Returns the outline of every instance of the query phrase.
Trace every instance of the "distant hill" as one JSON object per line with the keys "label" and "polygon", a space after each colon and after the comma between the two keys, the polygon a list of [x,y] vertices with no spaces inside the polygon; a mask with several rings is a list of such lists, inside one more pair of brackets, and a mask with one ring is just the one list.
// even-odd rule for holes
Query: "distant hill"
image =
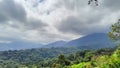
{"label": "distant hill", "polygon": [[38,44],[30,42],[18,41],[14,41],[16,42],[6,43],[0,43],[0,51],[11,50],[15,50],[28,49],[36,48],[40,48],[44,45],[40,44]]}
{"label": "distant hill", "polygon": [[93,33],[95,34],[90,34],[81,38],[76,39],[68,42],[68,43],[65,44],[65,46],[69,47],[72,46],[70,47],[76,46],[82,49],[82,48],[86,49],[90,49],[103,48],[115,46],[115,45],[110,39],[107,34],[103,33]]}
{"label": "distant hill", "polygon": [[103,33],[92,33],[94,34],[90,34],[80,38],[73,40],[72,40],[68,42],[63,41],[59,41],[52,43],[49,44],[44,47],[48,47],[46,48],[54,47],[77,47],[81,49],[90,49],[103,48],[115,46],[115,45],[110,39],[107,34]]}
{"label": "distant hill", "polygon": [[64,41],[58,41],[51,43],[43,46],[46,48],[57,47],[64,47],[64,45],[68,42]]}

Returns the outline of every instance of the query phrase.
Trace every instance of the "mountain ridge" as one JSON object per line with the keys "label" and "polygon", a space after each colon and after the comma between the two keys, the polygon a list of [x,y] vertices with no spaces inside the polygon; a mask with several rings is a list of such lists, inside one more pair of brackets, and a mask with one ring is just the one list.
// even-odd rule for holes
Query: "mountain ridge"
{"label": "mountain ridge", "polygon": [[[83,37],[82,37],[69,41],[65,43],[61,46],[58,47],[80,47],[81,49],[84,48],[88,48],[86,47],[91,48],[95,49],[98,48],[111,47],[115,45],[110,39],[106,33],[95,33],[87,35]],[[57,45],[53,45],[55,46],[52,46],[52,47],[56,46],[54,47],[57,47]],[[51,45],[48,44],[47,46],[51,46]],[[52,44],[54,44],[53,42]],[[55,41],[55,43],[56,43],[56,42]]]}
{"label": "mountain ridge", "polygon": [[94,34],[90,34],[83,37],[78,38],[73,40],[67,41],[61,41],[63,40],[52,42],[54,43],[50,43],[46,45],[33,43],[32,42],[28,42],[20,41],[14,42],[7,44],[0,44],[1,45],[0,49],[1,51],[8,50],[16,50],[25,49],[40,48],[50,48],[55,47],[55,48],[59,47],[57,48],[62,47],[76,47],[82,49],[92,49],[101,48],[112,47],[116,45],[110,40],[110,39],[106,33],[92,33]]}

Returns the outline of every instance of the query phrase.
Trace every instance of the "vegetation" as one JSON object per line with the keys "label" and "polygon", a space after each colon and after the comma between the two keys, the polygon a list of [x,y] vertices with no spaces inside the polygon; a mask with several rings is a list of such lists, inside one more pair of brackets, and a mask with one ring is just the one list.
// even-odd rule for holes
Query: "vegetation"
{"label": "vegetation", "polygon": [[[109,55],[110,56],[112,56],[114,54],[114,50],[116,53],[115,49],[117,48],[106,48],[106,49],[92,50],[86,50],[80,51],[75,54],[72,54],[68,56],[65,58],[65,57],[62,59],[60,60],[67,60],[67,62],[69,64],[64,64],[62,63],[66,63],[66,61],[60,63],[56,63],[56,67],[53,68],[94,68],[95,67],[102,68],[98,66],[103,66],[98,64],[102,63],[101,64],[105,62],[106,62],[107,59],[110,59]],[[58,58],[59,60],[59,57]]]}
{"label": "vegetation", "polygon": [[111,28],[111,32],[108,33],[109,37],[113,40],[120,40],[120,18],[117,23],[113,24]]}
{"label": "vegetation", "polygon": [[110,55],[105,54],[103,55],[98,55],[91,57],[91,60],[87,62],[80,62],[82,63],[72,65],[67,67],[68,68],[119,68],[120,66],[120,47]]}
{"label": "vegetation", "polygon": [[[107,56],[112,55],[112,54],[115,50],[117,48],[108,48],[96,50],[82,50],[75,53],[75,51],[72,51],[77,49],[75,49],[71,50],[70,48],[66,49],[68,48],[54,48],[50,49],[44,48],[46,49],[31,49],[27,50],[13,51],[6,51],[0,52],[0,67],[9,68],[64,68],[62,67],[68,68],[72,67],[74,68],[74,66],[79,65],[91,63],[96,60],[95,59],[95,58],[106,55]],[[70,53],[70,52],[74,52],[74,53]]]}
{"label": "vegetation", "polygon": [[[55,62],[56,57],[61,54],[65,54],[68,55],[72,53],[74,53],[79,50],[76,48],[49,48],[51,49],[47,48],[41,48],[39,49],[34,49],[22,50],[18,50],[10,51],[12,50],[6,51],[4,51],[0,52],[0,66],[6,68],[7,68],[8,64],[10,64],[9,67],[10,68],[11,65],[11,68],[22,67],[29,67],[27,68],[36,67],[51,67],[53,62]],[[13,67],[14,66],[16,67]]]}

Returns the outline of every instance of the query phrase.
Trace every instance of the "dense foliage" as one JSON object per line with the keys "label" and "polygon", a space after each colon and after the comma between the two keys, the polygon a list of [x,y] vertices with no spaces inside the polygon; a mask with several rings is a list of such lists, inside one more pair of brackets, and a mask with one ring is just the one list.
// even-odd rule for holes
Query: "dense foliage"
{"label": "dense foliage", "polygon": [[[35,49],[21,50],[17,50],[11,51],[13,50],[5,51],[1,51],[0,54],[0,67],[8,68],[6,67],[9,66],[9,68],[10,68],[11,65],[11,68],[22,67],[20,66],[24,67],[24,66],[29,68],[32,67],[36,66],[39,67],[48,67],[48,66],[50,67],[58,55],[63,54],[67,55],[73,53],[75,53],[77,51],[79,50],[76,48],[75,48],[71,47],[73,48],[45,48]],[[16,67],[13,67],[14,66]]]}
{"label": "dense foliage", "polygon": [[105,55],[107,54],[101,55],[93,56],[90,61],[86,62],[80,62],[82,63],[72,65],[67,67],[68,68],[119,68],[120,66],[120,47],[115,51],[113,51],[115,52],[110,55]]}
{"label": "dense foliage", "polygon": [[[92,68],[97,67],[102,68],[98,66],[100,62],[102,64],[103,63],[108,59],[110,59],[109,55],[110,56],[112,56],[115,50],[116,53],[115,49],[117,48],[104,48],[106,49],[92,50],[84,50],[80,51],[75,54],[72,54],[66,57],[64,56],[63,60],[62,58],[61,61],[62,60],[61,64],[60,62],[59,63],[57,62],[53,65],[57,67],[51,67],[54,68]],[[57,61],[59,61],[61,60],[59,58],[59,56]],[[102,60],[102,57],[106,58]],[[86,67],[89,66],[91,67]],[[64,63],[63,61],[64,59]],[[110,63],[109,61],[108,63]],[[100,66],[102,66],[101,64]]]}
{"label": "dense foliage", "polygon": [[[6,51],[0,52],[0,67],[3,68],[3,67],[6,68],[65,68],[63,67],[68,68],[77,68],[73,66],[86,65],[93,62],[93,61],[97,63],[95,59],[97,58],[98,59],[103,56],[104,58],[104,56],[108,56],[107,60],[108,58],[109,60],[109,56],[112,55],[113,51],[117,48],[108,48],[96,50],[83,50],[76,52],[78,50],[74,48],[73,49],[69,48],[52,48],[50,49],[44,48],[40,49],[32,49],[15,51]],[[102,62],[101,59],[100,61]]]}

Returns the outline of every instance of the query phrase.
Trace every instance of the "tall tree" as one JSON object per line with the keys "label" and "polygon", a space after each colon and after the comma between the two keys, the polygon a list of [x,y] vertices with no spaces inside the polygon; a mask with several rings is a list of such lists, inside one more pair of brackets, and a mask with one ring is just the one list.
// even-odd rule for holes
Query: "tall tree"
{"label": "tall tree", "polygon": [[111,39],[114,40],[120,40],[120,18],[116,23],[111,26],[111,30],[108,34]]}

